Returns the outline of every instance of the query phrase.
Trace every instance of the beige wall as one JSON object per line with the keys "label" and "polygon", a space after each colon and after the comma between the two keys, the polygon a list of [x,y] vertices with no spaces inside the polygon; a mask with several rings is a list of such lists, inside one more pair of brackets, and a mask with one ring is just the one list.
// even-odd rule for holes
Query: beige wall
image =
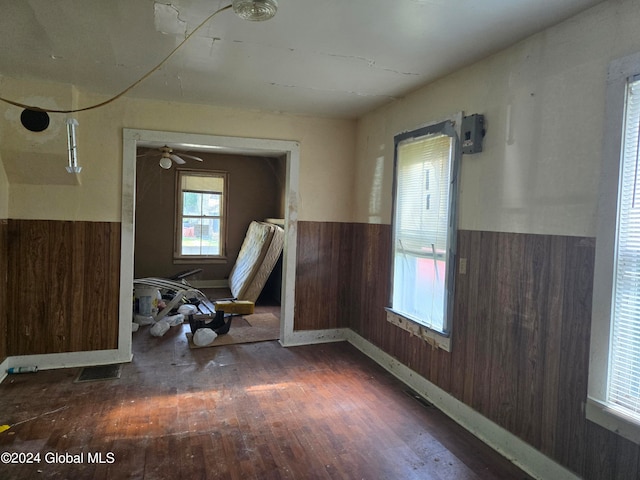
{"label": "beige wall", "polygon": [[[484,114],[488,124],[483,153],[463,156],[462,162],[459,228],[464,229],[497,231],[595,236],[597,199],[603,134],[604,97],[608,65],[611,60],[640,50],[640,2],[628,0],[606,2],[582,14],[532,37],[500,53],[424,87],[403,99],[367,115],[359,121],[357,147],[356,222],[389,223],[391,218],[391,197],[393,166],[393,135],[429,122],[436,121],[459,111]],[[376,165],[383,177],[376,182]]]}
{"label": "beige wall", "polygon": [[[355,138],[355,121],[287,115],[215,107],[122,98],[107,106],[95,110],[73,114],[79,123],[77,134],[79,163],[84,168],[77,179],[64,170],[67,160],[65,115],[52,114],[49,130],[38,134],[27,131],[19,122],[20,109],[3,105],[4,114],[0,116],[0,150],[11,186],[9,214],[12,218],[37,219],[119,221],[121,216],[122,130],[126,128],[298,141],[300,146],[299,220],[352,221]],[[0,76],[3,95],[25,103],[34,102],[47,107],[67,108],[72,104],[82,107],[105,99],[54,84],[29,82]]]}

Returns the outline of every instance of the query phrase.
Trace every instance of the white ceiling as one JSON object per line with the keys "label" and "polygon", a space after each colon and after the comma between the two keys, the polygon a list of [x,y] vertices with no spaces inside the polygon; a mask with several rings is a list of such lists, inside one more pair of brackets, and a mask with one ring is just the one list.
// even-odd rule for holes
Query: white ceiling
{"label": "white ceiling", "polygon": [[[278,15],[266,22],[245,22],[230,10],[223,11],[194,34],[164,66],[126,95],[136,97],[325,116],[354,118],[443,75],[486,56],[596,4],[602,0],[279,0]],[[67,83],[107,96],[118,94],[154,67],[210,14],[230,4],[230,0],[0,0],[0,75],[32,77]],[[44,91],[33,95],[46,96]]]}

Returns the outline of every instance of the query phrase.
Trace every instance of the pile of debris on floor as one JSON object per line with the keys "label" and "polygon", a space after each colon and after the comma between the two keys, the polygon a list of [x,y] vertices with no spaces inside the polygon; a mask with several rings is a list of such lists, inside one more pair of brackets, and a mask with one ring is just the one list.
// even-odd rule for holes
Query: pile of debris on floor
{"label": "pile of debris on floor", "polygon": [[193,342],[198,346],[208,345],[214,341],[217,336],[228,333],[233,316],[250,314],[254,313],[254,302],[231,299],[219,300],[213,303],[199,290],[189,285],[184,278],[197,272],[197,270],[182,273],[173,278],[168,279],[152,277],[138,279],[134,279],[134,294],[132,331],[136,331],[142,326],[151,325],[150,331],[151,335],[158,337],[165,335],[170,328],[181,325],[188,319],[193,337]]}

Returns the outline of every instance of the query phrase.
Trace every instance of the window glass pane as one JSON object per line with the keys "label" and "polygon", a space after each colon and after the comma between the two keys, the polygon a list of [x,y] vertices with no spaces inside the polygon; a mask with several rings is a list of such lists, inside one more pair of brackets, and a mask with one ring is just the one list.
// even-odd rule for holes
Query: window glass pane
{"label": "window glass pane", "polygon": [[182,242],[181,255],[220,255],[220,219],[188,218],[184,218],[182,225]]}
{"label": "window glass pane", "polygon": [[183,192],[183,215],[187,215],[198,216],[202,214],[202,195],[198,193],[190,192]]}
{"label": "window glass pane", "polygon": [[203,194],[202,211],[203,216],[220,216],[221,208],[221,204],[222,196],[219,194]]}
{"label": "window glass pane", "polygon": [[199,221],[189,218],[185,218],[182,222],[182,230],[181,255],[200,255],[200,242],[199,233]]}
{"label": "window glass pane", "polygon": [[608,401],[624,410],[628,413],[640,417],[640,171],[638,159],[638,150],[640,123],[640,81],[634,81],[629,84],[627,95],[627,102],[618,207],[618,225],[616,249],[613,314],[613,332],[611,344],[611,366],[608,389]]}
{"label": "window glass pane", "polygon": [[395,213],[394,220],[393,285],[392,308],[397,312],[439,331],[445,331],[445,312],[447,269],[447,257],[449,232],[450,178],[453,141],[449,135],[438,134],[418,139],[413,138],[401,142],[397,148]]}
{"label": "window glass pane", "polygon": [[444,282],[446,265],[445,260],[435,260],[431,258],[423,258],[403,252],[396,251],[394,258],[394,272],[393,309],[404,315],[439,331],[444,331],[444,314],[445,286]]}
{"label": "window glass pane", "polygon": [[201,246],[201,255],[220,255],[220,238],[219,234],[220,230],[220,219],[203,219],[202,224],[207,228],[203,228]]}

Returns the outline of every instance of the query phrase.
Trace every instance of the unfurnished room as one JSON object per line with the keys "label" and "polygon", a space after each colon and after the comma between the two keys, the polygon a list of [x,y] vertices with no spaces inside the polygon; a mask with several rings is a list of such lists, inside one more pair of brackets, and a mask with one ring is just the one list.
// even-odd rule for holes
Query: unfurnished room
{"label": "unfurnished room", "polygon": [[640,2],[633,0],[173,0],[0,0],[0,381],[0,479],[219,479],[640,480]]}

